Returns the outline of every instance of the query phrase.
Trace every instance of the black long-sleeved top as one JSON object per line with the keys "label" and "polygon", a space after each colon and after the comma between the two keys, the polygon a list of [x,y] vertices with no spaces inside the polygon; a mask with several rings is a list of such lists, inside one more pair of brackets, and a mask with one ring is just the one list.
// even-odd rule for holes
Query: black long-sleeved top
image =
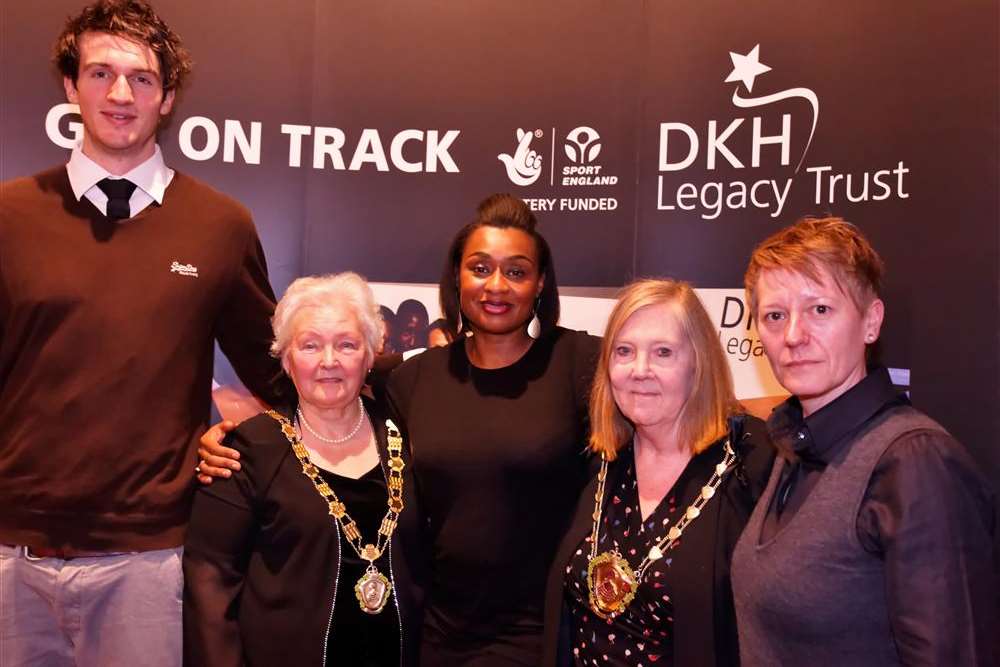
{"label": "black long-sleeved top", "polygon": [[[545,648],[542,665],[590,664],[591,659],[607,665],[652,664],[713,667],[739,665],[736,623],[730,579],[730,564],[733,548],[766,484],[774,457],[762,420],[747,415],[733,416],[729,438],[738,457],[736,466],[670,552],[651,566],[636,598],[624,614],[611,621],[601,621],[589,613],[585,578],[589,555],[596,475],[581,495],[571,525],[558,550],[547,584],[545,614]],[[599,552],[616,543],[634,568],[645,553],[697,496],[723,457],[723,439],[695,455],[655,511],[641,523],[632,447],[625,448],[608,469]]]}
{"label": "black long-sleeved top", "polygon": [[414,478],[427,526],[432,564],[421,656],[421,665],[537,665],[541,653],[542,611],[546,577],[553,555],[587,477],[586,442],[587,400],[600,340],[584,333],[558,328],[537,340],[519,361],[500,369],[479,369],[470,364],[462,339],[445,348],[429,349],[396,369],[389,381],[389,394],[403,422],[412,453]]}
{"label": "black long-sleeved top", "polygon": [[[856,522],[857,538],[864,549],[885,562],[887,602],[895,641],[902,664],[953,665],[956,656],[976,656],[977,664],[993,664],[990,656],[996,619],[997,585],[992,542],[996,524],[993,496],[961,444],[942,432],[923,430],[903,435],[886,449],[871,476]],[[892,407],[909,404],[907,397],[896,392],[885,368],[876,368],[851,389],[810,416],[804,418],[800,402],[794,396],[776,408],[768,421],[768,430],[777,448],[787,460],[763,526],[762,541],[767,541],[791,521],[821,477],[827,464],[879,415]]]}
{"label": "black long-sleeved top", "polygon": [[[362,570],[325,503],[308,479],[276,421],[263,414],[243,422],[229,437],[229,445],[241,451],[241,471],[198,491],[185,545],[184,644],[186,665],[212,667],[266,665],[296,665],[417,664],[422,606],[423,555],[419,516],[407,451],[404,445],[404,508],[388,548],[375,564],[393,583],[394,594],[378,617],[362,616],[353,589]],[[338,489],[332,476],[336,493],[347,491],[343,498],[364,536],[373,538],[385,510],[386,440],[386,412],[379,402],[365,400],[380,452],[382,480],[373,482],[370,474],[352,482],[352,490]],[[362,641],[394,644],[373,652]],[[370,494],[367,511],[362,507],[364,494]],[[375,622],[360,632],[358,625],[370,620]],[[290,418],[295,408],[282,408]]]}

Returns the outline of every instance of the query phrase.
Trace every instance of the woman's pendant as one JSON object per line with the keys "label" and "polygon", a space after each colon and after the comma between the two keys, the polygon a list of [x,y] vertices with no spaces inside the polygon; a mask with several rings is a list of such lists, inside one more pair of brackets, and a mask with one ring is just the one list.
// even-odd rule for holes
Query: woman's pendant
{"label": "woman's pendant", "polygon": [[374,564],[370,563],[365,573],[357,582],[354,589],[362,611],[369,614],[377,614],[381,612],[389,600],[392,591],[389,580],[375,568]]}
{"label": "woman's pendant", "polygon": [[604,552],[594,557],[589,563],[587,577],[590,607],[595,614],[603,619],[613,618],[624,611],[635,596],[637,588],[636,576],[628,563],[618,552]]}

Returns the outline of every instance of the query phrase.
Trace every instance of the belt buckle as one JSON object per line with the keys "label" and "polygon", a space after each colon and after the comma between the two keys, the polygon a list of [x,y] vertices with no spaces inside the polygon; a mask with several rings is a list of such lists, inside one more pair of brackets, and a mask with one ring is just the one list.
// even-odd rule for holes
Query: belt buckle
{"label": "belt buckle", "polygon": [[24,558],[30,561],[35,561],[35,562],[43,560],[45,557],[41,556],[37,556],[31,553],[30,547],[27,545],[23,545],[21,548],[23,551]]}

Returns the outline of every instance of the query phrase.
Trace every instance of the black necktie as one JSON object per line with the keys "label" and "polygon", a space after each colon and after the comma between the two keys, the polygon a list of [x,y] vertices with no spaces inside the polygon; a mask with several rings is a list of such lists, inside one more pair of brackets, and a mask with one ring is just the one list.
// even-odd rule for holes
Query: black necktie
{"label": "black necktie", "polygon": [[126,219],[130,217],[130,208],[129,201],[137,185],[126,179],[116,179],[104,178],[96,184],[108,196],[107,211],[107,217],[112,220]]}

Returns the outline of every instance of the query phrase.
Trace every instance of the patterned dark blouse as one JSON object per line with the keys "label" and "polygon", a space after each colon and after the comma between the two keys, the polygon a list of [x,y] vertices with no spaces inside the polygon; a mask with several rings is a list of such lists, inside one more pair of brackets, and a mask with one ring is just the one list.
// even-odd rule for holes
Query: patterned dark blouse
{"label": "patterned dark blouse", "polygon": [[[697,525],[703,516],[693,521],[683,537],[664,556],[647,567],[634,599],[624,612],[612,620],[603,620],[590,611],[586,578],[591,546],[590,534],[580,543],[566,569],[565,582],[572,624],[572,650],[574,663],[578,665],[616,665],[632,667],[668,666],[673,664],[673,615],[672,588],[683,582],[686,565],[678,570],[675,556],[682,552],[688,532],[706,527]],[[619,482],[612,488],[610,473],[598,542],[598,553],[617,549],[635,570],[649,550],[683,514],[711,476],[713,467],[721,457],[721,447],[715,447],[693,458],[650,516],[643,522],[641,515],[632,446],[622,449],[612,467],[625,466]],[[691,563],[686,557],[681,563]]]}

